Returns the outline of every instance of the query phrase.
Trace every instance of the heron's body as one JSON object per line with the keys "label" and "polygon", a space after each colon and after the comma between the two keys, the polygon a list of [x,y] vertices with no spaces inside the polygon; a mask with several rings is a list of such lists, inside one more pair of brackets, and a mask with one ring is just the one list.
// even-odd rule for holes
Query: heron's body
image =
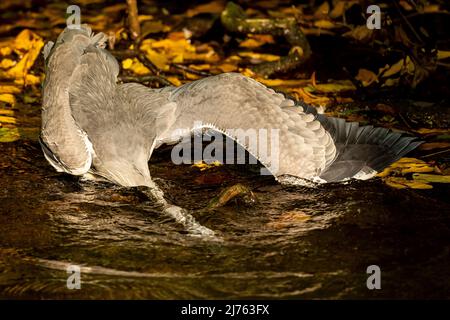
{"label": "heron's body", "polygon": [[194,129],[195,123],[200,121],[204,126],[217,130],[239,140],[234,130],[275,130],[278,135],[279,146],[268,143],[263,153],[260,146],[263,142],[259,137],[257,146],[246,140],[238,142],[271,170],[269,155],[276,152],[278,157],[277,171],[273,173],[276,178],[295,177],[309,180],[338,181],[366,174],[373,174],[416,147],[418,143],[382,128],[364,127],[338,119],[318,115],[313,108],[298,104],[252,79],[232,73],[210,77],[175,88],[151,89],[136,83],[116,84],[119,71],[117,60],[102,47],[106,37],[101,33],[93,37],[89,29],[83,26],[80,30],[65,29],[54,46],[48,45],[45,49],[47,64],[46,80],[43,93],[42,138],[44,152],[48,160],[57,170],[76,175],[95,174],[123,186],[147,186],[159,193],[158,189],[152,181],[147,163],[155,147],[165,143],[177,141],[176,133],[181,129]]}

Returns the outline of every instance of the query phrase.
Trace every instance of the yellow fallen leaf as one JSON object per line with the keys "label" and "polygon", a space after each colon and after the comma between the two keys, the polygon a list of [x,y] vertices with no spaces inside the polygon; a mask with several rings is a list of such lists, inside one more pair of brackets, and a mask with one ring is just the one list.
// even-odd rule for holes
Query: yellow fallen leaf
{"label": "yellow fallen leaf", "polygon": [[[387,71],[384,72],[382,76],[384,77],[388,77],[398,73],[402,70],[404,64],[404,60],[402,59],[398,61],[398,62],[391,66],[387,66]],[[381,69],[380,70],[379,74],[381,74],[384,69],[385,71],[386,67],[385,67]]]}
{"label": "yellow fallen leaf", "polygon": [[145,21],[148,21],[153,19],[153,16],[151,15],[138,15],[138,21],[141,23]]}
{"label": "yellow fallen leaf", "polygon": [[426,5],[423,9],[423,12],[426,13],[432,13],[439,12],[440,8],[441,7],[437,4],[428,4],[430,5]]}
{"label": "yellow fallen leaf", "polygon": [[141,45],[140,50],[144,51],[150,60],[161,69],[168,70],[170,63],[182,63],[185,61],[202,61],[208,63],[218,62],[221,59],[211,46],[204,44],[196,47],[191,44],[189,40],[185,39],[183,33],[173,32],[168,35],[168,38],[157,41],[150,39],[144,40]]}
{"label": "yellow fallen leaf", "polygon": [[0,68],[5,69],[7,69],[13,67],[16,63],[16,62],[10,59],[4,58],[6,59],[3,59],[0,63]]}
{"label": "yellow fallen leaf", "polygon": [[256,48],[262,45],[264,43],[259,42],[254,39],[250,39],[252,38],[244,40],[240,43],[239,44],[240,47],[249,48]]}
{"label": "yellow fallen leaf", "polygon": [[182,82],[176,77],[172,76],[168,76],[166,79],[172,84],[176,86],[178,86],[182,85]]}
{"label": "yellow fallen leaf", "polygon": [[9,85],[0,85],[0,94],[7,93],[12,94],[16,94],[21,92],[21,89],[15,86]]}
{"label": "yellow fallen leaf", "polygon": [[145,75],[150,73],[150,70],[141,63],[137,58],[132,58],[134,59],[126,59],[122,61],[122,65],[123,69],[127,70],[131,70],[133,72],[138,75]]}
{"label": "yellow fallen leaf", "polygon": [[185,73],[185,77],[190,80],[197,80],[203,78],[200,75],[194,74],[186,71]]}
{"label": "yellow fallen leaf", "polygon": [[268,43],[273,43],[275,42],[272,36],[270,35],[263,35],[265,34],[260,35],[256,34],[257,35],[249,35],[249,38],[241,42],[240,42],[239,46],[241,47],[250,48],[256,48]]}
{"label": "yellow fallen leaf", "polygon": [[383,87],[388,87],[397,86],[399,84],[400,78],[394,78],[396,79],[390,78],[386,79],[386,80],[382,86]]}
{"label": "yellow fallen leaf", "polygon": [[437,55],[437,59],[440,60],[445,59],[450,57],[450,51],[446,51],[438,50]]}
{"label": "yellow fallen leaf", "polygon": [[222,165],[223,164],[218,161],[217,160],[209,164],[205,163],[204,161],[198,162],[192,165],[192,167],[199,168],[201,172],[212,168],[217,167]]}
{"label": "yellow fallen leaf", "polygon": [[385,177],[391,175],[392,173],[396,173],[404,175],[408,173],[420,172],[421,173],[431,172],[435,171],[434,167],[430,166],[424,161],[419,159],[413,158],[409,158],[405,157],[400,159],[386,168],[380,173],[376,176]]}
{"label": "yellow fallen leaf", "polygon": [[238,62],[242,60],[242,58],[236,55],[230,55],[232,56],[228,56],[224,61],[226,63],[234,63]]}
{"label": "yellow fallen leaf", "polygon": [[4,116],[0,116],[0,123],[16,124],[14,123],[16,123],[16,119],[14,117]]}
{"label": "yellow fallen leaf", "polygon": [[5,109],[0,109],[0,115],[7,116],[12,116],[14,115],[14,111],[13,110]]}
{"label": "yellow fallen leaf", "polygon": [[421,128],[415,131],[419,133],[420,134],[426,135],[429,134],[450,134],[450,129],[437,129],[439,128],[431,129],[425,128]]}
{"label": "yellow fallen leaf", "polygon": [[0,128],[0,142],[13,142],[19,139],[20,138],[20,134],[19,133],[18,128],[15,127],[11,128],[7,127],[4,127]]}
{"label": "yellow fallen leaf", "polygon": [[19,78],[14,80],[14,83],[18,85],[37,85],[41,83],[41,77],[31,74],[26,74],[24,78]]}
{"label": "yellow fallen leaf", "polygon": [[250,77],[254,77],[255,75],[255,74],[252,70],[248,68],[245,68],[241,70],[240,69],[240,73],[245,76]]}
{"label": "yellow fallen leaf", "polygon": [[179,64],[184,62],[184,55],[182,54],[178,54],[174,57],[173,57],[172,61],[173,63],[177,63]]}
{"label": "yellow fallen leaf", "polygon": [[282,79],[265,79],[259,77],[255,79],[268,86],[273,87],[280,87],[278,86],[288,87],[305,86],[310,84],[312,80],[308,79],[292,79],[288,80]]}
{"label": "yellow fallen leaf", "polygon": [[430,183],[450,183],[450,176],[446,175],[440,175],[426,174],[416,173],[414,174],[413,175],[413,179],[417,181],[417,182]]}
{"label": "yellow fallen leaf", "polygon": [[189,68],[193,69],[194,70],[201,71],[210,70],[211,66],[212,65],[207,64],[197,65],[192,64],[188,66],[190,67]]}
{"label": "yellow fallen leaf", "polygon": [[329,104],[331,101],[331,99],[325,96],[317,96],[309,92],[308,92],[302,88],[295,88],[290,90],[290,94],[291,92],[297,100],[300,100],[305,102],[305,103],[323,106]]}
{"label": "yellow fallen leaf", "polygon": [[186,52],[184,56],[186,60],[194,60],[206,62],[211,63],[215,63],[219,61],[220,59],[220,57],[213,51],[209,51],[211,52],[203,53],[196,53]]}
{"label": "yellow fallen leaf", "polygon": [[3,93],[5,94],[0,94],[0,101],[5,102],[13,106],[16,104],[16,100],[14,96],[11,94]]}
{"label": "yellow fallen leaf", "polygon": [[24,51],[30,51],[35,45],[34,41],[42,41],[42,38],[30,30],[26,29],[24,30],[18,34],[14,40],[13,46],[15,50]]}
{"label": "yellow fallen leaf", "polygon": [[0,50],[0,55],[2,56],[6,56],[11,54],[12,53],[12,49],[9,47],[1,47]]}
{"label": "yellow fallen leaf", "polygon": [[122,65],[123,69],[130,69],[133,63],[133,60],[129,58],[128,59],[124,59],[122,62]]}
{"label": "yellow fallen leaf", "polygon": [[323,20],[318,20],[314,22],[314,26],[319,28],[328,29],[336,28],[336,26],[332,21],[321,19]]}
{"label": "yellow fallen leaf", "polygon": [[408,180],[404,178],[400,177],[389,177],[384,180],[386,184],[393,188],[402,189],[408,188],[417,189],[430,189],[434,188],[432,186],[425,182],[418,181],[412,180]]}
{"label": "yellow fallen leaf", "polygon": [[257,60],[266,61],[272,62],[270,61],[276,61],[280,60],[281,57],[277,55],[267,54],[258,53],[250,52],[240,52],[237,54],[241,57],[244,57],[253,59]]}
{"label": "yellow fallen leaf", "polygon": [[[10,78],[20,79],[21,78],[25,78],[29,70],[33,65],[40,52],[41,48],[43,47],[44,43],[41,37],[27,29],[21,32],[14,40],[14,49],[18,54],[22,54],[22,52],[26,52],[22,56],[21,60],[13,67],[5,72],[5,75]],[[31,83],[34,79],[30,79]],[[29,82],[25,81],[27,83]]]}
{"label": "yellow fallen leaf", "polygon": [[219,65],[217,68],[221,70],[221,71],[226,73],[227,72],[232,72],[237,70],[239,68],[236,65],[228,63],[226,63]]}
{"label": "yellow fallen leaf", "polygon": [[195,48],[189,41],[185,39],[173,40],[169,38],[168,39],[158,40],[160,41],[155,41],[151,43],[151,48],[156,49],[161,49],[165,50],[169,52],[175,53],[194,52],[195,52]]}

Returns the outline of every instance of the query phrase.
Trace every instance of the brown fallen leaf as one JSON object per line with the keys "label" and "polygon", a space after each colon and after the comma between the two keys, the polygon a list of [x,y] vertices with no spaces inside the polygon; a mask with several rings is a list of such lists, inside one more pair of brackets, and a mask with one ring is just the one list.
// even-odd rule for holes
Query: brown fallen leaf
{"label": "brown fallen leaf", "polygon": [[339,80],[330,83],[311,85],[305,87],[305,91],[314,92],[331,93],[335,93],[347,91],[352,91],[356,90],[356,88],[353,83],[349,80]]}
{"label": "brown fallen leaf", "polygon": [[201,13],[215,13],[217,14],[222,12],[225,8],[225,1],[223,0],[214,0],[214,1],[204,4],[198,5],[186,11],[186,16],[188,17],[192,17]]}
{"label": "brown fallen leaf", "polygon": [[293,210],[295,211],[291,211],[285,212],[275,219],[266,224],[268,225],[267,226],[272,228],[279,229],[288,227],[294,225],[302,224],[306,222],[311,219],[311,216],[303,212],[298,210]]}
{"label": "brown fallen leaf", "polygon": [[370,86],[372,83],[377,82],[378,82],[378,76],[372,71],[365,69],[362,68],[358,70],[358,75],[354,78],[359,81],[363,84],[364,87]]}
{"label": "brown fallen leaf", "polygon": [[419,149],[422,150],[426,151],[438,149],[443,149],[448,148],[450,147],[450,143],[448,142],[428,142],[430,143],[425,143],[419,146]]}
{"label": "brown fallen leaf", "polygon": [[415,131],[416,132],[423,135],[431,135],[446,134],[450,134],[450,129],[445,129],[435,128],[431,129],[427,128],[421,128]]}
{"label": "brown fallen leaf", "polygon": [[323,20],[320,20],[314,21],[314,26],[318,28],[329,29],[337,28],[338,26],[336,24],[329,20],[321,19]]}
{"label": "brown fallen leaf", "polygon": [[371,41],[374,36],[374,34],[373,30],[369,29],[368,29],[366,25],[362,25],[364,26],[359,26],[350,31],[347,32],[342,35],[346,37],[352,38],[358,41],[363,43],[367,43]]}
{"label": "brown fallen leaf", "polygon": [[371,109],[377,111],[391,115],[395,115],[396,114],[396,110],[390,105],[382,103],[379,103],[372,107],[371,108]]}
{"label": "brown fallen leaf", "polygon": [[221,192],[218,196],[213,199],[208,206],[208,210],[214,209],[225,206],[232,200],[236,198],[240,198],[247,204],[254,204],[257,200],[253,192],[247,187],[239,183],[227,188]]}
{"label": "brown fallen leaf", "polygon": [[328,17],[328,15],[330,11],[330,6],[328,2],[329,1],[325,1],[318,7],[314,13],[314,17],[318,19],[326,17]]}
{"label": "brown fallen leaf", "polygon": [[357,3],[358,3],[358,1],[354,1],[342,0],[343,1],[338,1],[334,6],[330,13],[329,14],[330,18],[335,19],[341,17],[345,12],[345,11],[353,5]]}

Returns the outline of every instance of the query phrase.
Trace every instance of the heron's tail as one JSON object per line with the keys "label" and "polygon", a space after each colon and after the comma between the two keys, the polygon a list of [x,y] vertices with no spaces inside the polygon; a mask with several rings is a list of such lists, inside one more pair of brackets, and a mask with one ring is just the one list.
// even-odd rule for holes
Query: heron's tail
{"label": "heron's tail", "polygon": [[420,145],[422,141],[415,141],[415,137],[406,137],[401,134],[384,128],[369,126],[360,126],[355,122],[347,122],[343,119],[335,118],[326,118],[320,114],[321,121],[325,128],[332,136],[336,146],[337,152],[337,156],[330,166],[321,173],[320,177],[328,182],[332,182],[341,181],[349,178],[362,179],[364,180],[370,178],[383,169]]}

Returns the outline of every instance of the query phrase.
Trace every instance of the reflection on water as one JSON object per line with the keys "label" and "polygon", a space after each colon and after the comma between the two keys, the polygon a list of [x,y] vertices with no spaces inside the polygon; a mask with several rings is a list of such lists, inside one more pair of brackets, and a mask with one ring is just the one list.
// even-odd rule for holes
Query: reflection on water
{"label": "reflection on water", "polygon": [[[271,178],[258,176],[245,168],[225,166],[206,172],[187,166],[174,166],[167,159],[167,154],[161,153],[152,160],[151,171],[172,202],[191,210],[201,223],[217,232],[223,241],[203,240],[186,234],[182,227],[165,217],[136,190],[98,183],[80,182],[73,178],[55,173],[46,163],[35,143],[4,144],[4,151],[0,156],[0,297],[19,298],[226,298],[383,298],[448,297],[449,241],[448,190],[438,189],[428,191],[393,190],[376,181],[331,185],[318,188],[286,188],[275,183]],[[204,210],[210,200],[226,187],[238,182],[251,186],[258,200],[256,204],[249,206],[236,201],[213,211]],[[382,291],[371,291],[366,288],[366,267],[372,264],[380,265],[382,272]],[[81,290],[70,290],[66,288],[67,268],[71,263],[81,266]]]}

